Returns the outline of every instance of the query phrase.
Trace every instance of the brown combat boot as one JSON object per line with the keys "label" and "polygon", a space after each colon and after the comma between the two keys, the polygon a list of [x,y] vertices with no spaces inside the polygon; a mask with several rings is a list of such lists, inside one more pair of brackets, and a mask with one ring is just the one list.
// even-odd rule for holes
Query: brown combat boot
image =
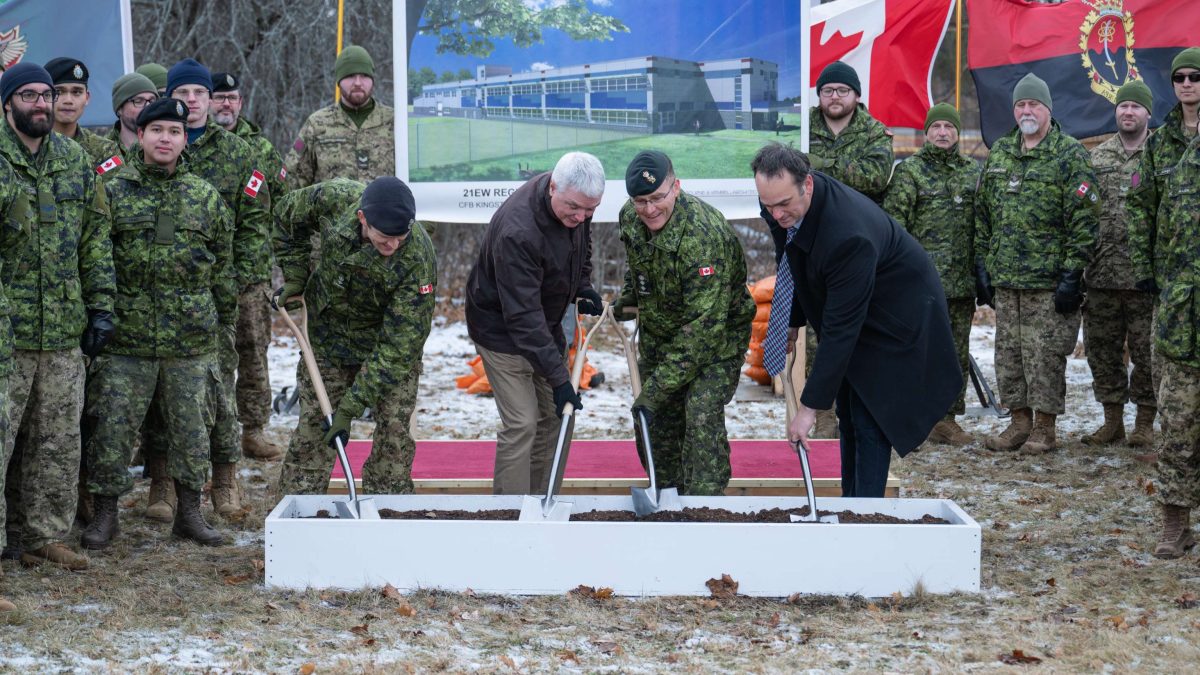
{"label": "brown combat boot", "polygon": [[1138,405],[1135,421],[1135,427],[1128,439],[1128,445],[1131,447],[1148,447],[1152,446],[1154,438],[1154,422],[1156,415],[1156,406]]}
{"label": "brown combat boot", "polygon": [[958,425],[952,416],[938,422],[928,436],[927,442],[957,447],[961,447],[972,443],[975,439]]}
{"label": "brown combat boot", "polygon": [[72,571],[80,571],[88,569],[90,562],[87,556],[76,553],[61,543],[56,542],[47,544],[39,548],[26,551],[21,556],[21,563],[28,566],[36,565],[44,563],[50,563]]}
{"label": "brown combat boot", "polygon": [[1036,412],[1034,425],[1028,439],[1020,448],[1020,453],[1028,455],[1040,455],[1056,450],[1056,415],[1039,412]]}
{"label": "brown combat boot", "polygon": [[207,524],[200,511],[200,503],[201,495],[200,491],[190,489],[178,481],[175,481],[175,490],[178,497],[178,506],[172,531],[173,535],[180,538],[188,539],[205,546],[219,546],[225,544],[225,539],[221,533]]}
{"label": "brown combat boot", "polygon": [[830,409],[828,410],[815,410],[815,420],[812,438],[819,439],[835,439],[840,437],[838,419],[834,410]]}
{"label": "brown combat boot", "polygon": [[215,513],[223,518],[227,518],[241,511],[241,507],[238,485],[236,479],[236,463],[213,463],[211,494],[210,494]]}
{"label": "brown combat boot", "polygon": [[167,523],[173,522],[177,505],[177,501],[172,480],[168,473],[166,456],[155,455],[148,457],[145,465],[147,474],[152,479],[148,495],[148,504],[144,514],[146,518],[157,521]]}
{"label": "brown combat boot", "polygon": [[1155,557],[1162,559],[1175,559],[1183,556],[1186,551],[1194,546],[1195,542],[1190,526],[1190,508],[1165,503],[1162,507],[1163,519],[1163,529],[1153,553]]}
{"label": "brown combat boot", "polygon": [[[16,605],[1,595],[0,596],[0,613],[15,611],[17,609]],[[2,566],[0,566],[0,579],[2,579],[4,575]]]}
{"label": "brown combat boot", "polygon": [[1096,446],[1119,442],[1125,439],[1125,430],[1123,422],[1123,414],[1124,406],[1120,404],[1103,403],[1104,423],[1099,429],[1091,434],[1085,435],[1082,439],[1083,445]]}
{"label": "brown combat boot", "polygon": [[81,538],[82,547],[91,550],[103,549],[109,546],[114,538],[119,532],[118,507],[118,498],[114,496],[94,495],[93,499],[94,507],[94,516],[92,521],[83,532]]}
{"label": "brown combat boot", "polygon": [[1032,410],[1028,408],[1018,408],[1011,411],[1010,425],[998,435],[989,436],[985,442],[985,446],[991,451],[1014,451],[1021,447],[1029,437],[1032,427]]}
{"label": "brown combat boot", "polygon": [[268,441],[262,429],[246,430],[244,428],[242,438],[242,452],[247,457],[262,461],[271,461],[279,459],[283,456],[284,452],[281,447]]}

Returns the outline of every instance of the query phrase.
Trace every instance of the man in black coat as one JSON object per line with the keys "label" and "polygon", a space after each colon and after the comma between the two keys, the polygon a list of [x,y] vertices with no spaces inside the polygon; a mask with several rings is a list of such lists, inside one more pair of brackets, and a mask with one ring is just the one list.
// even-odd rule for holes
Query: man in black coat
{"label": "man in black coat", "polygon": [[[793,343],[800,327],[811,323],[819,341],[812,368],[800,398],[799,409],[788,430],[790,439],[807,441],[817,410],[829,409],[836,402],[840,427],[843,497],[883,497],[893,447],[902,457],[920,445],[956,397],[963,382],[951,333],[944,295],[935,266],[921,246],[874,202],[836,180],[811,170],[805,155],[790,147],[771,143],[760,150],[751,164],[763,213],[779,251],[786,255],[795,288],[792,299],[789,344]],[[799,228],[788,242],[787,231]]]}

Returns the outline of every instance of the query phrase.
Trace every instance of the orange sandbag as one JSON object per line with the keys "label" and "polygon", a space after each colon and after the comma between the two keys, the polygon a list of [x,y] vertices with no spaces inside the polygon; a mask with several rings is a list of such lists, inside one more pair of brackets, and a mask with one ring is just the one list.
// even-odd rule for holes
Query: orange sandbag
{"label": "orange sandbag", "polygon": [[767,322],[752,321],[751,344],[755,341],[761,341],[765,340],[768,326]]}
{"label": "orange sandbag", "polygon": [[758,303],[756,306],[756,314],[753,320],[756,323],[762,323],[764,324],[768,322],[771,310],[771,303],[767,302],[768,303]]}
{"label": "orange sandbag", "polygon": [[471,386],[476,381],[480,378],[477,374],[472,373],[470,374],[458,376],[455,381],[456,383],[456,388],[461,389],[465,389]]}
{"label": "orange sandbag", "polygon": [[479,378],[467,388],[467,393],[477,395],[487,394],[493,392],[490,384],[485,376]]}
{"label": "orange sandbag", "polygon": [[776,277],[772,276],[760,280],[753,285],[751,289],[751,295],[757,305],[770,304],[773,297]]}
{"label": "orange sandbag", "polygon": [[743,372],[751,379],[761,385],[768,385],[771,383],[772,379],[763,366],[759,365],[755,365],[748,368]]}

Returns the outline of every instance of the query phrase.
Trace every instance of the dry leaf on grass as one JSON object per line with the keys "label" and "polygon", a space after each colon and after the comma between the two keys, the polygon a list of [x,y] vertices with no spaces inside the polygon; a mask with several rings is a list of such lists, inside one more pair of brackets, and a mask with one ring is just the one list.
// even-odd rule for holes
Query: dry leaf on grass
{"label": "dry leaf on grass", "polygon": [[1056,586],[1056,579],[1052,577],[1053,578],[1046,579],[1045,583],[1046,583],[1047,586],[1054,587]]}
{"label": "dry leaf on grass", "polygon": [[370,627],[366,624],[352,626],[349,630],[353,633],[359,635],[367,635],[369,628]]}
{"label": "dry leaf on grass", "polygon": [[394,586],[389,583],[387,583],[381,592],[384,598],[400,601],[403,596]]}
{"label": "dry leaf on grass", "polygon": [[1129,627],[1124,616],[1119,615],[1105,617],[1104,622],[1109,625],[1114,629],[1123,631],[1128,629]]}
{"label": "dry leaf on grass", "polygon": [[729,574],[723,574],[719,579],[714,578],[706,581],[706,585],[710,591],[711,597],[717,599],[727,599],[736,597],[739,585]]}
{"label": "dry leaf on grass", "polygon": [[561,649],[556,652],[556,656],[561,660],[565,662],[568,661],[579,663],[579,659],[577,654],[575,651],[568,649]]}
{"label": "dry leaf on grass", "polygon": [[256,572],[258,572],[261,576],[265,571],[265,561],[261,559],[257,559],[253,561],[253,566]]}
{"label": "dry leaf on grass", "polygon": [[1003,653],[999,655],[999,660],[1003,663],[1010,665],[1031,664],[1036,664],[1042,662],[1041,658],[1024,653],[1023,650],[1014,649],[1009,653]]}
{"label": "dry leaf on grass", "polygon": [[227,585],[236,585],[248,582],[254,578],[254,575],[250,574],[242,574],[236,575],[228,574],[223,577],[223,582]]}
{"label": "dry leaf on grass", "polygon": [[604,640],[594,640],[590,642],[597,650],[604,654],[609,655],[624,653],[622,649],[616,642]]}
{"label": "dry leaf on grass", "polygon": [[299,669],[299,675],[311,675],[315,672],[316,668],[315,664],[311,663],[304,663]]}
{"label": "dry leaf on grass", "polygon": [[408,603],[403,601],[397,608],[397,612],[400,616],[407,617],[412,617],[417,614],[417,610]]}
{"label": "dry leaf on grass", "polygon": [[514,671],[518,670],[517,666],[515,662],[512,658],[505,654],[499,655],[499,660],[505,665]]}
{"label": "dry leaf on grass", "polygon": [[613,590],[607,587],[603,587],[598,589],[582,584],[568,592],[568,595],[599,601],[607,600],[613,598]]}
{"label": "dry leaf on grass", "polygon": [[1190,592],[1186,592],[1175,599],[1175,602],[1180,609],[1192,609],[1197,607],[1200,603],[1196,595]]}

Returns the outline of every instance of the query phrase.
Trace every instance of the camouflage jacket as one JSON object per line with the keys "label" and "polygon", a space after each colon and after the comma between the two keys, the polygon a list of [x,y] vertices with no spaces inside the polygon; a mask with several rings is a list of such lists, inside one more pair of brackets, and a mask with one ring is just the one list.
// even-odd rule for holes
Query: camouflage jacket
{"label": "camouflage jacket", "polygon": [[[433,244],[421,223],[415,223],[403,246],[391,257],[381,256],[370,242],[361,237],[356,212],[361,184],[343,180],[334,184],[322,183],[289,193],[281,205],[277,246],[286,279],[306,281],[304,294],[310,314],[310,337],[316,356],[339,367],[361,366],[351,386],[337,406],[339,410],[357,416],[367,407],[376,407],[381,399],[408,374],[420,370],[424,343],[430,331],[435,301],[437,269]],[[312,225],[322,225],[320,257],[311,276],[307,266]]]}
{"label": "camouflage jacket", "polygon": [[394,110],[375,101],[373,110],[359,128],[337,102],[313,113],[306,121],[285,162],[289,185],[293,189],[340,177],[351,178],[367,184],[379,176],[396,175]]}
{"label": "camouflage jacket", "polygon": [[1162,186],[1160,217],[1160,233],[1165,228],[1170,234],[1159,253],[1156,269],[1162,290],[1159,300],[1157,333],[1155,343],[1156,353],[1195,368],[1200,368],[1200,294],[1198,288],[1200,264],[1196,254],[1200,249],[1200,141],[1192,141]]}
{"label": "camouflage jacket", "polygon": [[269,140],[263,136],[259,127],[243,116],[237,120],[233,133],[247,142],[255,152],[257,157],[256,166],[266,177],[271,200],[273,205],[285,194],[286,174],[281,157]]}
{"label": "camouflage jacket", "polygon": [[870,115],[865,106],[859,103],[850,123],[835,137],[830,130],[820,109],[814,108],[810,110],[810,154],[823,158],[825,166],[815,168],[862,193],[878,203],[882,203],[892,170],[894,158],[891,133],[885,126]]}
{"label": "camouflage jacket", "polygon": [[1131,263],[1136,280],[1155,278],[1160,288],[1164,286],[1164,280],[1158,268],[1171,236],[1171,232],[1160,229],[1167,221],[1165,212],[1169,206],[1162,198],[1165,193],[1167,183],[1178,161],[1188,146],[1190,139],[1184,132],[1182,126],[1183,117],[1181,104],[1177,104],[1166,117],[1162,126],[1152,132],[1143,150],[1139,165],[1132,180],[1133,185],[1126,203],[1128,214],[1128,233]]}
{"label": "camouflage jacket", "polygon": [[[6,160],[0,159],[0,250],[6,251],[20,248],[24,246],[29,234],[19,216],[29,209],[26,195],[17,181],[16,174]],[[11,309],[2,284],[0,284],[0,378],[9,376],[12,372],[13,342],[13,334],[10,313]],[[0,257],[0,277],[3,277],[3,259]]]}
{"label": "camouflage jacket", "polygon": [[106,173],[104,179],[113,216],[112,239],[118,291],[116,303],[117,331],[106,351],[120,355],[153,358],[191,357],[214,352],[217,344],[213,337],[219,326],[233,327],[237,317],[237,290],[226,274],[232,263],[233,217],[221,196],[210,184],[189,172],[184,164],[170,175],[164,169],[143,163],[139,146],[133,147],[123,167]]}
{"label": "camouflage jacket", "polygon": [[115,285],[110,238],[110,213],[104,187],[100,184],[93,163],[79,145],[53,131],[45,137],[36,156],[31,155],[7,123],[0,132],[0,155],[10,163],[26,196],[27,207],[15,216],[29,236],[24,245],[0,251],[3,261],[3,282],[9,301],[16,349],[46,351],[77,348],[87,322],[87,310],[113,311]]}
{"label": "camouflage jacket", "polygon": [[974,276],[974,204],[980,171],[976,162],[959,154],[957,144],[948,151],[926,142],[915,154],[901,162],[895,169],[883,204],[884,210],[911,234],[930,255],[937,270],[947,299],[973,298],[975,293]]}
{"label": "camouflage jacket", "polygon": [[1132,153],[1127,153],[1119,135],[1113,135],[1110,139],[1092,149],[1090,155],[1096,173],[1101,207],[1098,240],[1094,257],[1086,272],[1087,286],[1095,288],[1133,290],[1135,280],[1131,266],[1127,227],[1128,213],[1125,206],[1133,174],[1138,166],[1143,152],[1144,144]]}
{"label": "camouflage jacket", "polygon": [[1032,151],[1023,152],[1021,132],[1016,128],[996,141],[984,166],[980,187],[976,196],[976,258],[984,262],[995,286],[1019,289],[1054,289],[1063,272],[1084,269],[1092,257],[1098,226],[1098,200],[1095,175],[1087,152],[1081,143],[1060,130],[1054,120],[1046,136]]}
{"label": "camouflage jacket", "polygon": [[97,165],[116,154],[119,144],[105,138],[81,126],[77,126],[76,134],[72,139],[84,149],[94,165]]}
{"label": "camouflage jacket", "polygon": [[652,237],[638,216],[631,201],[627,201],[619,213],[620,235],[626,249],[628,267],[619,305],[625,307],[638,306],[644,364],[651,367],[644,373],[642,393],[652,408],[666,402],[698,376],[709,365],[745,356],[756,307],[747,290],[747,269],[742,247],[730,224],[717,209],[680,190],[673,213],[663,229]]}

